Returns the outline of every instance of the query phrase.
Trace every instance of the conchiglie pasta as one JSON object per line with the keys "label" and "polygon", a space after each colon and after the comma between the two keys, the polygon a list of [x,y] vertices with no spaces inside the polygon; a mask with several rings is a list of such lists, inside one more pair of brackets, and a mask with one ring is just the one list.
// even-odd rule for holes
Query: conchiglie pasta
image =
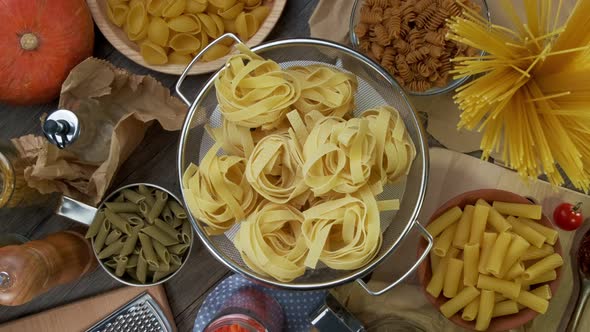
{"label": "conchiglie pasta", "polygon": [[110,20],[116,25],[120,27],[124,24],[125,24],[129,9],[128,5],[126,3],[116,4],[112,4],[111,6],[110,2],[107,7],[107,14]]}
{"label": "conchiglie pasta", "polygon": [[189,64],[192,59],[191,55],[182,54],[175,52],[173,52],[168,55],[168,62],[172,64]]}
{"label": "conchiglie pasta", "polygon": [[186,2],[185,11],[188,13],[194,13],[192,14],[200,13],[204,12],[207,8],[207,0],[187,0]]}
{"label": "conchiglie pasta", "polygon": [[229,53],[230,49],[228,46],[220,44],[215,44],[208,50],[204,53],[202,57],[203,61],[211,61],[219,58],[224,56]]}
{"label": "conchiglie pasta", "polygon": [[247,40],[255,34],[259,27],[258,22],[255,16],[242,12],[237,17],[235,23],[235,28],[238,35],[242,40]]}
{"label": "conchiglie pasta", "polygon": [[167,24],[162,18],[158,17],[154,17],[150,22],[148,29],[148,39],[152,42],[158,45],[163,46],[167,46],[169,37],[169,29]]}
{"label": "conchiglie pasta", "polygon": [[[226,32],[234,33],[245,42],[254,36],[270,12],[271,7],[262,5],[262,0],[106,0],[106,6],[107,16],[112,23],[124,31],[129,39],[137,44],[137,48],[142,56],[147,55],[150,59],[143,58],[150,64],[160,63],[186,64],[210,43]],[[231,52],[234,41],[229,38],[221,41],[202,56],[201,62],[212,61],[226,55]],[[163,51],[167,57],[161,56]],[[160,47],[155,49],[154,44]],[[161,63],[165,58],[167,62]],[[151,42],[144,45],[146,41]]]}
{"label": "conchiglie pasta", "polygon": [[165,17],[175,17],[181,15],[185,9],[186,1],[187,0],[166,0],[166,3],[163,8],[162,12],[162,16]]}
{"label": "conchiglie pasta", "polygon": [[159,65],[167,63],[168,59],[166,51],[160,46],[148,40],[146,40],[141,44],[140,49],[140,53],[147,63],[155,65]]}
{"label": "conchiglie pasta", "polygon": [[158,17],[162,15],[162,12],[166,3],[166,0],[147,0],[146,2],[146,6],[147,10],[150,15]]}
{"label": "conchiglie pasta", "polygon": [[201,46],[201,41],[192,35],[185,33],[178,33],[169,40],[169,45],[174,51],[178,53],[187,55],[195,52],[199,50]]}
{"label": "conchiglie pasta", "polygon": [[225,10],[221,9],[222,10],[218,10],[217,14],[224,19],[235,19],[244,9],[244,4],[242,3],[235,3],[233,6]]}
{"label": "conchiglie pasta", "polygon": [[201,24],[197,17],[190,15],[181,15],[181,16],[170,18],[167,23],[169,28],[174,31],[184,33],[189,33],[194,34],[200,32],[201,28]]}

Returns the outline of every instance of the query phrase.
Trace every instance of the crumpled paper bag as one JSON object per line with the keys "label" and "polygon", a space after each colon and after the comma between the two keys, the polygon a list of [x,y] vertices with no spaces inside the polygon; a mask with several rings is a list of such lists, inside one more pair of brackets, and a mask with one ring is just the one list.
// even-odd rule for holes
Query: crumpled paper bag
{"label": "crumpled paper bag", "polygon": [[[479,150],[482,135],[479,131],[456,130],[459,119],[460,111],[454,103],[452,98],[453,92],[447,94],[427,97],[409,96],[417,111],[427,113],[428,117],[427,132],[447,148],[459,152],[468,153]],[[320,0],[309,21],[311,36],[326,39],[345,44],[350,46],[348,35],[350,20],[355,0]],[[511,26],[510,20],[501,5],[501,1],[487,1],[492,21],[496,24]],[[565,20],[573,8],[576,0],[564,0],[561,14],[561,22]],[[514,5],[517,10],[524,14],[523,1],[515,1]],[[493,156],[497,158],[501,156],[497,155]]]}
{"label": "crumpled paper bag", "polygon": [[[29,135],[11,140],[21,156],[34,165],[25,169],[25,179],[30,186],[45,194],[59,192],[92,205],[96,205],[100,202],[113,179],[117,170],[141,142],[147,129],[156,120],[165,130],[172,131],[181,129],[188,108],[178,99],[170,95],[169,89],[163,86],[153,77],[133,74],[114,66],[108,62],[94,58],[88,58],[73,69],[62,86],[59,104],[59,109],[67,109],[75,112],[101,112],[89,116],[104,117],[111,119],[114,126],[106,159],[99,163],[84,162],[85,156],[74,155],[66,149],[60,150],[42,137]],[[89,111],[87,105],[92,105]]]}

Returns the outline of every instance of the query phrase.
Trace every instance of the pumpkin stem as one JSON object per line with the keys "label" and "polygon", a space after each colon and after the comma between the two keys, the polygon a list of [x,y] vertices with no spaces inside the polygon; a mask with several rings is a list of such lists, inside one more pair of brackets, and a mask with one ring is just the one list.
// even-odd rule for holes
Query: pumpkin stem
{"label": "pumpkin stem", "polygon": [[38,38],[35,34],[31,33],[26,33],[21,36],[20,41],[21,48],[25,50],[30,51],[35,50],[39,45],[39,40]]}

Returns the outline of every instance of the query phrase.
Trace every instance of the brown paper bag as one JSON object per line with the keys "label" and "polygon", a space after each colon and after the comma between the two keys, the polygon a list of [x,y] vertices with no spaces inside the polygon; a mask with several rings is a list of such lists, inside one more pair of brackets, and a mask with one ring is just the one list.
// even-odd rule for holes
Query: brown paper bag
{"label": "brown paper bag", "polygon": [[100,112],[104,115],[117,120],[111,136],[108,157],[98,165],[93,165],[86,162],[84,156],[76,156],[66,150],[60,150],[44,138],[32,135],[23,136],[12,140],[20,155],[30,161],[34,165],[26,168],[25,175],[28,185],[44,193],[59,192],[92,205],[100,202],[112,181],[117,170],[141,142],[147,129],[156,120],[166,130],[172,131],[181,129],[187,110],[186,106],[179,100],[171,95],[169,90],[152,77],[132,74],[105,61],[93,58],[89,58],[73,69],[62,86],[59,107],[76,112],[88,112],[88,108],[81,105],[92,104],[91,112]]}

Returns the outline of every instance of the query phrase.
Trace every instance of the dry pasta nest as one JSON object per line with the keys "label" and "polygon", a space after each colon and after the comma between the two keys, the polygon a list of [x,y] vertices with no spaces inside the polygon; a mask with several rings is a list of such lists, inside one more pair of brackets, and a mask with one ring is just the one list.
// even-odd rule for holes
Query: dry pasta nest
{"label": "dry pasta nest", "polygon": [[[375,196],[382,192],[385,183],[396,181],[408,172],[416,151],[396,109],[386,106],[368,110],[355,119],[352,114],[358,82],[355,76],[331,67],[318,65],[282,69],[275,61],[263,59],[242,46],[238,46],[243,54],[232,56],[215,82],[222,120],[221,128],[206,127],[216,144],[208,151],[200,166],[190,165],[183,175],[183,189],[190,209],[211,235],[231,230],[227,234],[238,233],[233,241],[246,265],[259,274],[287,282],[305,274],[306,267],[315,268],[320,263],[334,269],[354,269],[362,267],[374,258],[381,245],[380,211],[399,209],[398,199],[377,201]],[[219,172],[208,165],[223,158],[244,161],[243,182],[212,182]],[[223,220],[202,212],[198,202],[214,198],[219,205],[228,200],[212,194],[210,190],[231,192],[235,207],[242,206],[241,210],[226,208],[212,211],[225,213]],[[256,198],[244,195],[248,190],[257,194]],[[217,156],[219,146],[228,156]],[[197,190],[208,183],[207,190]],[[245,205],[256,208],[246,210]]]}

